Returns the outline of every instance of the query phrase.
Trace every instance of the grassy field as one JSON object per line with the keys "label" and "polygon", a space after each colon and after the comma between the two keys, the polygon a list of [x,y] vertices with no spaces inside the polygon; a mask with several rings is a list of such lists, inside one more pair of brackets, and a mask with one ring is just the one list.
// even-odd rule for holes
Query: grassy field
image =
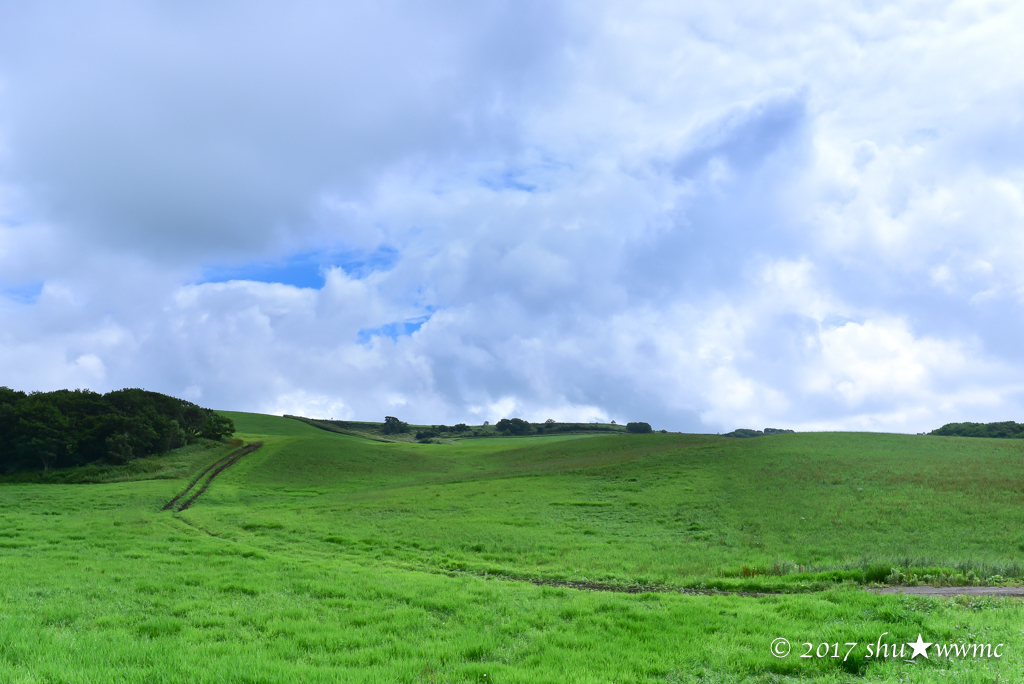
{"label": "grassy field", "polygon": [[[1024,611],[1018,599],[879,596],[863,590],[863,583],[882,580],[895,568],[952,583],[1019,580],[1024,562],[1024,442],[870,434],[791,434],[745,440],[669,434],[468,439],[455,444],[382,443],[336,434],[290,419],[231,413],[241,438],[265,445],[224,472],[191,508],[181,513],[159,510],[194,475],[228,452],[228,446],[177,454],[153,479],[93,484],[0,483],[0,682],[864,682],[1011,682],[1024,680]],[[921,632],[931,642],[1004,644],[1001,658],[868,658],[866,644],[913,642]],[[574,590],[558,582],[647,589],[638,593]],[[676,588],[772,592],[765,596],[686,594]],[[777,636],[793,642],[791,655],[777,659],[768,649]],[[838,657],[816,655],[825,643],[838,645]]]}

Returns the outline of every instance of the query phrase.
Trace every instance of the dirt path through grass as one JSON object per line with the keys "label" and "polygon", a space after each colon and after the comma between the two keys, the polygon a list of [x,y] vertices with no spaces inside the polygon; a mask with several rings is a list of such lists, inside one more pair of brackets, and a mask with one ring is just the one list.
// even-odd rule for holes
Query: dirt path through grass
{"label": "dirt path through grass", "polygon": [[923,596],[942,596],[946,597],[963,595],[976,596],[1024,597],[1024,587],[1018,586],[1013,587],[999,586],[957,586],[943,587],[921,586],[899,586],[872,590],[876,593],[883,594],[901,594]]}
{"label": "dirt path through grass", "polygon": [[726,595],[750,597],[760,597],[772,595],[768,593],[733,591],[679,587],[644,586],[628,585],[616,585],[587,582],[575,582],[539,579],[530,579],[526,580],[512,579],[512,581],[526,581],[539,586],[544,586],[575,589],[585,591],[611,592],[632,594],[649,593],[672,593],[694,595]]}
{"label": "dirt path through grass", "polygon": [[[635,594],[652,592],[657,593],[678,593],[694,595],[728,595],[750,597],[765,597],[779,594],[767,592],[753,592],[690,588],[615,585],[587,582],[572,582],[537,579],[528,579],[534,585],[569,588],[586,591],[613,592]],[[946,597],[961,596],[1024,597],[1024,586],[957,586],[943,587],[921,586],[899,586],[870,589],[875,594],[900,594],[922,596],[935,596]]]}
{"label": "dirt path through grass", "polygon": [[[751,597],[764,597],[778,594],[766,592],[753,592],[690,588],[613,585],[589,582],[572,582],[537,579],[528,579],[531,583],[541,586],[561,587],[587,591],[613,592],[635,594],[651,592],[658,593],[678,593],[696,595],[727,595]],[[948,597],[965,595],[969,596],[1024,597],[1024,586],[1009,587],[1003,586],[957,586],[943,587],[921,586],[898,586],[872,589],[872,593],[885,594],[900,594],[922,596],[935,596]]]}

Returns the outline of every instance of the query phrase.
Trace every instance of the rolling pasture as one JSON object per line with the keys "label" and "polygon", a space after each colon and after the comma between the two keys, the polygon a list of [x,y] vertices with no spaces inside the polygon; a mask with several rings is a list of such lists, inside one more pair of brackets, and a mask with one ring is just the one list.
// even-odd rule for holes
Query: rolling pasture
{"label": "rolling pasture", "polygon": [[[1018,598],[881,596],[864,590],[864,585],[914,574],[947,583],[1020,581],[1024,566],[1024,441],[845,433],[775,435],[748,440],[669,434],[464,439],[454,444],[381,443],[319,430],[298,420],[228,412],[244,441],[264,444],[223,471],[187,511],[160,510],[204,469],[233,451],[228,445],[166,457],[177,465],[158,479],[88,484],[0,483],[0,682],[785,682],[1018,682],[1024,672],[1024,611]],[[867,658],[864,646],[885,634],[884,640],[1005,643],[1001,658]],[[803,643],[860,643],[848,658],[801,657]],[[768,648],[777,636],[790,639],[794,653],[777,659]]]}

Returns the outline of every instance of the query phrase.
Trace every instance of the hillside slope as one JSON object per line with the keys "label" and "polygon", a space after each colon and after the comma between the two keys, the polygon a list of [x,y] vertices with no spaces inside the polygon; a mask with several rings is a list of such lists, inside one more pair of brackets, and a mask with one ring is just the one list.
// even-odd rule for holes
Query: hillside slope
{"label": "hillside slope", "polygon": [[[858,581],[890,563],[934,562],[985,573],[1019,574],[1021,514],[1021,452],[1014,442],[947,438],[838,434],[767,436],[753,440],[671,435],[466,440],[456,444],[386,444],[337,435],[282,418],[230,413],[244,439],[264,444],[221,473],[188,510],[160,509],[197,474],[230,454],[217,450],[179,479],[84,485],[0,484],[0,681],[16,684],[118,682],[279,684],[353,682],[647,683],[926,682],[1015,681],[1024,669],[1024,652],[1014,648],[1024,613],[1018,599],[880,596],[861,590]],[[869,659],[865,644],[913,642],[921,633],[927,641],[1006,643],[1001,659]],[[798,592],[763,596],[574,590],[557,582],[601,584],[611,587],[712,587]],[[801,642],[856,644],[844,657],[803,658]],[[781,637],[792,641],[793,653],[781,658],[768,648]]]}
{"label": "hillside slope", "polygon": [[[228,475],[232,498],[202,512],[208,523],[225,530],[272,517],[282,531],[262,533],[282,544],[293,538],[333,545],[340,554],[385,558],[419,567],[566,580],[588,579],[616,583],[687,585],[713,577],[818,572],[885,566],[938,566],[986,575],[1021,576],[1024,554],[1024,443],[861,433],[786,434],[750,440],[671,434],[469,440],[454,445],[382,444],[295,426],[286,419],[260,419],[248,425],[240,414],[230,414],[246,437],[268,440],[263,455]],[[298,496],[306,501],[298,514],[287,503]]]}

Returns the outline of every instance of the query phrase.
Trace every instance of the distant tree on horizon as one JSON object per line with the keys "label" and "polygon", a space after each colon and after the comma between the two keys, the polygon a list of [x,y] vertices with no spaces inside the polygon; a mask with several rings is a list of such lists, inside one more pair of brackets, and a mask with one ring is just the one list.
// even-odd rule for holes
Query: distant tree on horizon
{"label": "distant tree on horizon", "polygon": [[408,423],[404,422],[393,416],[386,416],[384,422],[382,429],[383,434],[396,434],[409,432],[409,427]]}
{"label": "distant tree on horizon", "polygon": [[514,435],[521,435],[528,434],[533,430],[528,422],[518,418],[512,418],[510,419],[500,419],[496,425],[496,429],[502,433],[508,433]]}

